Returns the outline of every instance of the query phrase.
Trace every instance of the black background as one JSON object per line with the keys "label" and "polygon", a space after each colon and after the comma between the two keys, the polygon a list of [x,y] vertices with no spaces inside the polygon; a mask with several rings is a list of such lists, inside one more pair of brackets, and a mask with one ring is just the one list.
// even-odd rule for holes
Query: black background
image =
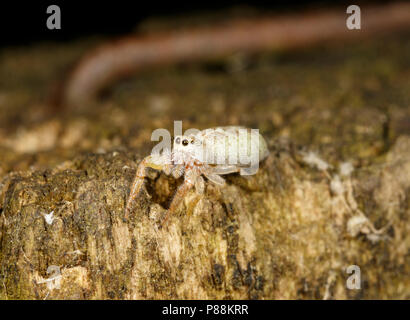
{"label": "black background", "polygon": [[[104,34],[112,35],[128,33],[134,30],[140,21],[149,17],[171,16],[177,14],[187,15],[204,11],[210,11],[238,6],[249,6],[258,9],[267,9],[275,11],[289,11],[296,10],[306,7],[323,7],[340,6],[353,4],[375,2],[381,3],[389,1],[342,1],[338,0],[326,1],[287,1],[283,0],[275,1],[248,0],[240,1],[229,0],[215,1],[192,0],[188,1],[174,0],[169,1],[147,0],[143,1],[133,0],[109,0],[104,1],[66,0],[42,1],[43,0],[9,1],[2,0],[0,6],[0,46],[17,45],[26,45],[38,41],[65,41],[84,36]],[[47,15],[46,10],[48,6],[55,4],[61,8],[61,30],[49,30],[46,26]]]}
{"label": "black background", "polygon": [[[150,300],[140,301],[52,301],[0,301],[0,307],[3,314],[11,313],[13,317],[26,316],[26,313],[55,317],[66,319],[82,319],[86,318],[97,319],[110,319],[110,317],[132,319],[191,319],[232,319],[236,320],[247,319],[297,319],[301,318],[328,319],[354,319],[391,318],[392,312],[405,315],[409,305],[409,301],[323,301],[274,301],[270,300],[218,301],[179,301],[171,300],[154,301]],[[197,314],[192,318],[188,316],[162,315],[163,308],[170,304],[177,306],[185,306],[203,308],[208,304],[248,304],[249,315],[201,315]]]}
{"label": "black background", "polygon": [[[0,301],[0,308],[4,314],[11,314],[15,317],[26,316],[26,313],[55,317],[66,319],[102,319],[114,317],[121,317],[132,320],[150,318],[148,319],[233,319],[237,320],[246,319],[297,319],[302,318],[329,319],[357,319],[390,318],[393,310],[396,315],[405,314],[410,301],[302,301],[245,300],[241,301],[177,301],[173,300],[165,301],[79,301],[52,301]],[[186,306],[204,308],[208,304],[248,304],[249,315],[201,315],[197,314],[192,318],[188,316],[162,315],[162,309],[170,304],[177,306]]]}

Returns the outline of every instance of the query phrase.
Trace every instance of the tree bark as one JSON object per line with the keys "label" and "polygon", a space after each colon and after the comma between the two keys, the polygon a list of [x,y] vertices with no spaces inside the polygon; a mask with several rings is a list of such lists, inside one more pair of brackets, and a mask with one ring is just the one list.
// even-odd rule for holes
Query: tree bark
{"label": "tree bark", "polygon": [[[410,137],[402,136],[388,155],[386,165],[370,172],[359,171],[341,180],[344,190],[342,194],[332,191],[331,182],[335,173],[310,168],[288,142],[277,141],[273,150],[256,175],[249,178],[229,174],[226,187],[218,187],[208,182],[203,197],[190,192],[177,214],[171,217],[167,228],[160,228],[158,223],[170,197],[180,182],[152,170],[146,184],[146,190],[136,200],[133,215],[128,221],[124,219],[124,207],[136,165],[126,153],[90,154],[78,157],[53,170],[9,175],[2,183],[1,245],[0,298],[7,299],[262,299],[297,298],[409,298],[408,274],[410,158]],[[352,290],[346,287],[347,278],[346,267],[357,264],[361,270],[362,290]],[[359,219],[353,203],[360,207],[372,207],[368,219]],[[379,233],[373,230],[371,221],[389,226]]]}

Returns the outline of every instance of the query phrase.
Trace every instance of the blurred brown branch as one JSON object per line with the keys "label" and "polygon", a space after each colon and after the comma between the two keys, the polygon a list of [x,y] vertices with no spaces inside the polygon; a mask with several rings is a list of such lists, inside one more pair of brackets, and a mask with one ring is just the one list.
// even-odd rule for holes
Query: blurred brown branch
{"label": "blurred brown branch", "polygon": [[392,32],[410,26],[410,3],[400,2],[361,8],[362,26],[361,30],[349,30],[346,26],[346,20],[348,16],[345,8],[319,11],[313,11],[254,19],[231,21],[222,25],[175,32],[169,32],[141,37],[129,36],[112,43],[106,44],[92,51],[84,57],[69,76],[59,92],[52,100],[54,105],[68,105],[72,107],[80,106],[96,97],[102,90],[121,78],[128,76],[146,68],[167,65],[179,62],[206,60],[223,57],[237,52],[250,53],[268,50],[297,48],[327,41],[342,41],[353,40],[376,34]]}

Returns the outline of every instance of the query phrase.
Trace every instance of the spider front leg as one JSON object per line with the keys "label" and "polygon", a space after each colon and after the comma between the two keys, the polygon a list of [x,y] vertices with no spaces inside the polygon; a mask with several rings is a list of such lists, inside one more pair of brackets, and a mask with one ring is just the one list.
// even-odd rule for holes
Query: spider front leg
{"label": "spider front leg", "polygon": [[130,194],[128,198],[125,210],[125,218],[128,218],[134,199],[138,196],[142,187],[144,182],[144,178],[146,177],[146,168],[151,168],[165,171],[166,173],[171,171],[172,165],[169,161],[169,154],[163,155],[151,155],[143,159],[138,166],[136,174],[133,182],[131,188]]}
{"label": "spider front leg", "polygon": [[185,167],[183,165],[179,164],[175,165],[174,165],[170,172],[175,179],[177,179],[181,177],[184,173],[185,171]]}

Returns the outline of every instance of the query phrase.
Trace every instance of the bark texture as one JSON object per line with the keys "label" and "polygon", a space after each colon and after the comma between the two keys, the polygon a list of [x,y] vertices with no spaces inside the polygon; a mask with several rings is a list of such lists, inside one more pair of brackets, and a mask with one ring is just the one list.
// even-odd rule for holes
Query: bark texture
{"label": "bark texture", "polygon": [[[228,186],[219,189],[208,182],[204,196],[197,196],[193,191],[185,198],[185,206],[171,218],[168,229],[159,229],[157,223],[164,210],[162,206],[175,190],[175,182],[162,174],[153,174],[147,183],[148,194],[141,194],[136,204],[134,214],[130,221],[124,221],[124,206],[135,165],[124,153],[97,154],[81,156],[54,170],[13,175],[6,179],[2,198],[4,204],[1,223],[2,298],[30,298],[87,299],[94,298],[127,299],[153,299],[176,298],[186,299],[263,298],[358,298],[364,291],[367,298],[390,297],[408,298],[408,271],[410,159],[410,137],[401,137],[388,155],[389,161],[380,169],[370,173],[360,173],[360,179],[345,178],[342,182],[345,190],[342,194],[332,194],[329,180],[321,174],[303,166],[294,159],[288,146],[277,143],[278,149],[273,152],[256,175],[248,179],[233,175],[228,178]],[[353,264],[361,266],[364,290],[346,289],[346,267]],[[370,218],[390,227],[380,234],[372,232],[368,221],[346,206],[364,206],[373,208]],[[43,281],[52,277],[46,270],[51,266],[59,266],[61,273],[59,283]],[[54,219],[50,224],[44,216],[52,211]],[[354,197],[358,191],[361,195],[358,201]]]}

